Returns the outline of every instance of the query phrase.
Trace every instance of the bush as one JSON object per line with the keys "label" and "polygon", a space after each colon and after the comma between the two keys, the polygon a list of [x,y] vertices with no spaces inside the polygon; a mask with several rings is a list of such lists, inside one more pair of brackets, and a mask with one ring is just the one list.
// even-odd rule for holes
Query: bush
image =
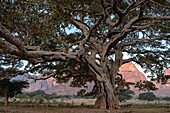
{"label": "bush", "polygon": [[139,95],[138,99],[143,100],[154,101],[156,99],[156,95],[154,93],[150,92],[145,92],[147,93],[143,93],[139,94]]}
{"label": "bush", "polygon": [[170,101],[170,97],[164,97],[161,99],[168,101]]}
{"label": "bush", "polygon": [[46,94],[45,91],[39,90],[32,92],[27,92],[20,94],[19,94],[14,97],[22,99],[28,99],[28,98],[41,100],[41,99],[45,100],[43,99],[49,99],[47,100],[57,98],[57,95],[54,93],[50,94]]}
{"label": "bush", "polygon": [[129,90],[121,90],[120,92],[119,99],[120,103],[122,101],[130,100],[129,99],[133,98],[134,92],[135,91]]}

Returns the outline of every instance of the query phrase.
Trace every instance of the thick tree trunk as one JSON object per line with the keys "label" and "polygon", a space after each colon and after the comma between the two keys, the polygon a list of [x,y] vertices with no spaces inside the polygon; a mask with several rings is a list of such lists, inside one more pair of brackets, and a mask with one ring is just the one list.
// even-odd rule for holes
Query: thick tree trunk
{"label": "thick tree trunk", "polygon": [[5,106],[8,106],[9,100],[9,98],[7,94],[5,94]]}
{"label": "thick tree trunk", "polygon": [[99,109],[106,109],[107,105],[106,107],[106,94],[104,90],[104,86],[102,82],[101,81],[99,89],[99,93],[97,97],[97,99],[95,103],[95,107]]}
{"label": "thick tree trunk", "polygon": [[117,99],[114,92],[114,88],[113,88],[110,80],[109,79],[105,79],[103,83],[102,81],[100,84],[101,88],[100,86],[100,93],[97,98],[95,105],[96,108],[103,109],[118,109],[120,107],[119,104],[118,97]]}
{"label": "thick tree trunk", "polygon": [[107,107],[105,108],[110,109],[118,109],[119,108],[119,104],[117,98],[115,96],[115,90],[114,92],[111,82],[112,81],[106,80],[106,82],[104,82],[106,95],[106,99]]}

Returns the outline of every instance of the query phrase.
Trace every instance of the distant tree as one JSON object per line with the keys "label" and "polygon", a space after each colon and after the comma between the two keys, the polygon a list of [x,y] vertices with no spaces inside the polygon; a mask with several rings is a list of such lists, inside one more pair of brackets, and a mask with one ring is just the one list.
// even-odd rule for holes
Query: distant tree
{"label": "distant tree", "polygon": [[130,99],[133,98],[134,93],[135,95],[134,91],[130,90],[123,89],[125,90],[120,90],[119,101],[122,102],[120,101],[125,101]]}
{"label": "distant tree", "polygon": [[19,94],[15,97],[22,99],[31,99],[29,98],[34,99],[39,99],[37,100],[45,99],[50,100],[51,99],[58,98],[57,94],[56,93],[48,94],[44,91],[42,90],[36,90],[38,91],[30,92],[25,92],[21,94]]}
{"label": "distant tree", "polygon": [[77,91],[77,96],[84,96],[86,92],[86,90],[85,89],[81,89],[78,93]]}
{"label": "distant tree", "polygon": [[5,105],[8,106],[8,101],[9,97],[13,97],[18,94],[21,93],[23,92],[21,92],[23,88],[27,88],[28,86],[28,82],[26,81],[10,81],[10,79],[8,79],[4,78],[6,79],[1,79],[0,82],[0,96],[5,97],[6,101],[5,100]]}
{"label": "distant tree", "polygon": [[48,95],[48,99],[52,99],[57,98],[57,94],[55,93],[51,93],[53,94],[46,94]]}
{"label": "distant tree", "polygon": [[30,96],[33,97],[37,95],[39,95],[45,97],[46,95],[45,91],[41,90],[37,90],[37,91],[32,92],[31,91]]}
{"label": "distant tree", "polygon": [[170,97],[164,97],[161,99],[168,101],[170,101]]}
{"label": "distant tree", "polygon": [[21,101],[25,101],[29,99],[30,99],[30,98],[27,92],[23,92],[23,93],[18,94],[14,97],[20,99]]}
{"label": "distant tree", "polygon": [[154,101],[156,99],[156,95],[154,93],[150,92],[145,92],[147,93],[143,93],[139,94],[139,95],[138,99],[143,100]]}

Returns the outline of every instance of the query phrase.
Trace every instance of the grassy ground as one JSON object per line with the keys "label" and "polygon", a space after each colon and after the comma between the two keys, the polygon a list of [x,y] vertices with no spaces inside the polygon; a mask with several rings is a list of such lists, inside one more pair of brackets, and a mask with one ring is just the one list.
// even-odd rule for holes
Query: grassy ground
{"label": "grassy ground", "polygon": [[14,103],[16,104],[11,104],[7,107],[1,104],[0,107],[0,113],[170,113],[170,105],[160,104],[153,104],[137,105],[133,105],[122,107],[121,109],[117,110],[109,111],[111,110],[104,110],[94,109],[93,106],[86,106],[84,105],[78,106],[64,105],[66,106],[60,105],[60,106],[53,104],[39,104],[27,103],[23,104],[19,103]]}

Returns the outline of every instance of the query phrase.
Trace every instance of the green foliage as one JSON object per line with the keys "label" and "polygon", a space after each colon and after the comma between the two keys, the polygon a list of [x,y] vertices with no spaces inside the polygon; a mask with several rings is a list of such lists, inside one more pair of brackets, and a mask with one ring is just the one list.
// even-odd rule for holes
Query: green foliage
{"label": "green foliage", "polygon": [[[57,1],[53,0],[47,1],[42,0],[38,1],[24,1],[17,0],[13,1],[2,1],[0,6],[1,12],[0,19],[3,25],[9,29],[11,33],[16,34],[15,37],[22,41],[26,46],[40,46],[41,50],[52,51],[57,51],[62,48],[66,47],[67,50],[73,51],[77,50],[78,43],[84,39],[84,36],[80,29],[78,29],[73,26],[72,19],[74,17],[79,20],[83,15],[83,23],[89,27],[95,24],[96,20],[98,20],[101,13],[103,11],[101,7],[102,5],[106,6],[115,5],[119,9],[110,10],[108,12],[109,15],[112,15],[111,21],[114,22],[122,15],[117,15],[118,11],[120,13],[118,10],[122,11],[128,8],[129,3],[128,1],[120,0],[118,3],[114,1],[107,0],[102,4],[102,1],[98,0],[93,1],[89,0],[62,0]],[[126,52],[130,54],[134,60],[139,63],[142,67],[148,69],[145,71],[151,70],[152,73],[157,73],[159,76],[162,72],[163,66],[167,67],[169,63],[165,62],[159,62],[161,58],[160,55],[165,53],[167,45],[169,45],[169,41],[163,40],[167,44],[162,44],[160,40],[155,41],[151,41],[147,43],[139,42],[134,45],[128,45],[122,48]],[[108,36],[108,42],[111,35],[105,35],[108,34],[117,33],[114,35],[117,35],[129,21],[139,13],[140,8],[145,15],[169,15],[169,9],[163,8],[158,5],[158,4],[165,5],[165,4],[169,5],[169,1],[160,0],[153,0],[158,3],[156,5],[149,1],[141,5],[143,7],[139,8],[130,7],[129,12],[124,17],[119,26],[112,28],[105,22],[106,18],[105,16],[102,21],[98,27],[90,33],[93,39],[104,45],[105,43],[101,37],[105,37]],[[139,20],[137,25],[145,25],[149,24],[149,27],[142,30],[135,30],[126,34],[125,39],[120,42],[130,42],[142,35],[143,39],[153,36],[156,34],[158,36],[166,36],[168,31],[169,24],[168,20],[159,20],[161,21],[151,20],[146,21]],[[47,66],[45,62],[40,64],[47,68],[32,70],[35,71],[43,72],[43,70],[49,71],[57,69],[60,70],[63,65],[69,65],[70,59],[68,58],[68,62],[63,64],[63,62],[59,63],[55,61]],[[151,48],[153,52],[149,52],[146,48]],[[108,55],[114,55],[113,52],[109,53],[110,50],[108,50]],[[76,46],[71,47],[72,43]],[[3,61],[6,56],[3,56]],[[81,57],[77,59],[82,60]],[[137,4],[140,1],[136,1]],[[116,48],[116,45],[112,46]],[[161,53],[159,54],[153,54],[155,53]],[[164,58],[168,61],[170,60]],[[30,62],[30,67],[32,66]],[[20,64],[19,62],[16,64]],[[85,52],[88,53],[89,51]],[[111,49],[114,50],[114,48]],[[5,65],[5,63],[2,64]],[[68,79],[65,80],[68,81]]]}
{"label": "green foliage", "polygon": [[85,95],[86,90],[85,89],[81,89],[77,94],[77,96],[81,96],[81,97]]}
{"label": "green foliage", "polygon": [[31,97],[26,93],[24,92],[20,94],[18,94],[14,97],[22,99],[27,99]]}
{"label": "green foliage", "polygon": [[170,101],[170,97],[164,97],[161,99],[168,101]]}
{"label": "green foliage", "polygon": [[135,84],[135,88],[139,88],[139,90],[145,91],[148,90],[146,91],[154,90],[152,91],[157,90],[159,89],[155,87],[157,86],[153,83],[154,82],[149,81],[140,81]]}
{"label": "green foliage", "polygon": [[41,90],[39,90],[29,93],[30,97],[33,97],[37,95],[44,96],[46,95],[45,91]]}
{"label": "green foliage", "polygon": [[0,77],[4,77],[4,76],[8,77],[8,75],[12,75],[10,76],[12,77],[16,75],[21,73],[18,73],[20,68],[21,68],[25,65],[24,64],[23,60],[19,59],[15,59],[11,58],[12,57],[8,55],[4,55],[0,53],[0,60],[1,58],[0,63]]}
{"label": "green foliage", "polygon": [[0,82],[0,95],[4,97],[7,95],[9,97],[13,97],[18,94],[21,93],[21,92],[23,88],[27,88],[28,86],[28,82],[24,81],[10,81],[10,79],[1,79]]}
{"label": "green foliage", "polygon": [[147,93],[143,93],[139,94],[138,99],[143,100],[154,101],[156,98],[155,94],[151,92],[145,92]]}
{"label": "green foliage", "polygon": [[25,92],[21,94],[16,95],[17,98],[26,99],[30,99],[28,98],[41,100],[44,99],[49,99],[58,98],[58,97],[55,93],[49,94],[48,95],[45,91],[41,90],[36,90],[38,91],[30,92]]}
{"label": "green foliage", "polygon": [[23,88],[27,88],[28,86],[28,82],[26,81],[10,81],[10,79],[8,79],[4,78],[6,79],[1,79],[0,82],[0,96],[5,97],[6,100],[5,105],[8,106],[8,99],[9,97],[13,97],[18,94],[21,93],[21,92]]}
{"label": "green foliage", "polygon": [[135,91],[129,90],[123,89],[125,90],[120,90],[119,99],[120,103],[122,101],[130,100],[129,99],[133,98],[134,92]]}

